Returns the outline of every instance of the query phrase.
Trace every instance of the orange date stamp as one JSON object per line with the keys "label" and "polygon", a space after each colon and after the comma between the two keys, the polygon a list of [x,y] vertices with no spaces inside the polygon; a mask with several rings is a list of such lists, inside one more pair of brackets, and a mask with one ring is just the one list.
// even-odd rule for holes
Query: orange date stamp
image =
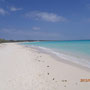
{"label": "orange date stamp", "polygon": [[80,82],[90,82],[90,79],[80,79]]}

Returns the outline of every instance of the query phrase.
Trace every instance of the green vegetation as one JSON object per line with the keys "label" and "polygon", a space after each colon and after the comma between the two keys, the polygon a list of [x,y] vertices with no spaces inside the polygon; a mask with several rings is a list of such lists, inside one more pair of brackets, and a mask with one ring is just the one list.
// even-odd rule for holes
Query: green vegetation
{"label": "green vegetation", "polygon": [[0,43],[4,43],[8,41],[4,39],[0,39]]}
{"label": "green vegetation", "polygon": [[19,42],[29,42],[42,41],[53,41],[51,40],[7,40],[0,38],[0,43],[6,43]]}
{"label": "green vegetation", "polygon": [[7,40],[0,38],[0,43],[4,43],[15,42],[33,42],[38,40]]}

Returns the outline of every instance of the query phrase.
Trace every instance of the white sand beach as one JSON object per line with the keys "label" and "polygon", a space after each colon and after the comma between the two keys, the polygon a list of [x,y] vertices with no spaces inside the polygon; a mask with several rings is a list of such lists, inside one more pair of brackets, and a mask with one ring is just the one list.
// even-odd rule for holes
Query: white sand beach
{"label": "white sand beach", "polygon": [[22,46],[15,43],[5,43],[0,45],[0,90],[90,90],[90,81],[82,82],[79,81],[82,79],[90,79],[90,71],[86,70],[82,68],[77,67],[77,66],[55,60],[56,58],[53,57],[47,54],[42,53],[35,49]]}

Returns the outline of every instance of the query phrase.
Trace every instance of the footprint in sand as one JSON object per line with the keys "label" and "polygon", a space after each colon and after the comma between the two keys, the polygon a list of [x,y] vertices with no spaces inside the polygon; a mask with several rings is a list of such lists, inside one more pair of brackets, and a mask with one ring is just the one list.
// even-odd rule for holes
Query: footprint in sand
{"label": "footprint in sand", "polygon": [[48,75],[50,74],[48,73],[47,73]]}
{"label": "footprint in sand", "polygon": [[41,62],[39,59],[38,62]]}
{"label": "footprint in sand", "polygon": [[67,80],[62,80],[62,82],[67,82]]}
{"label": "footprint in sand", "polygon": [[63,86],[66,87],[66,85]]}
{"label": "footprint in sand", "polygon": [[78,85],[77,81],[75,84]]}
{"label": "footprint in sand", "polygon": [[51,67],[49,65],[46,67]]}
{"label": "footprint in sand", "polygon": [[38,62],[43,62],[45,61],[38,60]]}
{"label": "footprint in sand", "polygon": [[55,80],[55,78],[52,79]]}
{"label": "footprint in sand", "polygon": [[[66,80],[62,80],[62,82],[66,83],[68,81]],[[66,87],[66,85],[63,86]]]}

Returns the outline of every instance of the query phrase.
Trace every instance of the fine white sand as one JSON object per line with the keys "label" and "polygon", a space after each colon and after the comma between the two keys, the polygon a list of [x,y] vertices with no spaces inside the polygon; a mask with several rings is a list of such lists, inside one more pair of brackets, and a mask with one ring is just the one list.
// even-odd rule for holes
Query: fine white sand
{"label": "fine white sand", "polygon": [[0,90],[90,90],[90,82],[80,82],[80,79],[90,79],[90,72],[81,68],[78,67],[74,65],[74,66],[70,64],[61,62],[59,61],[47,54],[42,53],[35,49],[31,48],[29,48],[12,43],[7,43],[9,44],[4,44],[0,45]]}

